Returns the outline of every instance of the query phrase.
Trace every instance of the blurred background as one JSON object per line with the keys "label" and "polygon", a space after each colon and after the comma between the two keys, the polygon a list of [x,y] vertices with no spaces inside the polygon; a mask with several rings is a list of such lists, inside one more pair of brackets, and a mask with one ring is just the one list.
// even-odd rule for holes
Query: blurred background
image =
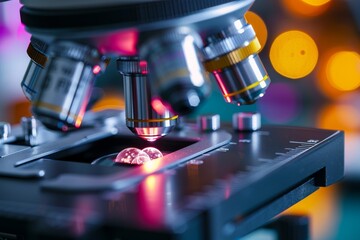
{"label": "blurred background", "polygon": [[[246,18],[254,27],[263,46],[260,56],[271,78],[272,82],[264,97],[253,105],[238,107],[225,103],[213,80],[213,94],[195,114],[206,113],[213,113],[215,108],[219,110],[222,120],[230,121],[233,112],[246,111],[259,111],[262,115],[263,123],[345,130],[345,179],[335,186],[320,190],[285,212],[292,214],[308,214],[311,218],[311,239],[360,239],[360,159],[360,4],[360,0],[256,0]],[[22,92],[20,84],[29,60],[26,51],[30,37],[21,23],[18,12],[20,7],[19,1],[10,1],[0,4],[0,120],[18,124],[21,116],[30,115],[29,105]],[[105,94],[100,104],[123,106],[120,78],[112,62],[108,73],[96,82],[99,88],[117,89]],[[260,235],[256,235],[255,239],[260,239]],[[270,236],[261,236],[262,240]]]}

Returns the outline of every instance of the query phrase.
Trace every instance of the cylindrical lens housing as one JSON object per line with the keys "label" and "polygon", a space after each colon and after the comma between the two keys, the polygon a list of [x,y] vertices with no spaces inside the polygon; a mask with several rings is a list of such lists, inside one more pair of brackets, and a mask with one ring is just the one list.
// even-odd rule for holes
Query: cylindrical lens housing
{"label": "cylindrical lens housing", "polygon": [[124,57],[117,60],[118,71],[122,74],[124,83],[125,110],[126,114],[126,124],[129,129],[138,136],[148,141],[154,141],[170,132],[176,124],[177,116],[172,113],[163,105],[161,106],[161,110],[155,111],[152,104],[161,104],[161,102],[156,102],[157,99],[152,98],[151,90],[148,78],[148,73],[147,64],[145,61],[141,61],[136,57]]}
{"label": "cylindrical lens housing", "polygon": [[239,105],[254,103],[257,99],[263,96],[270,83],[270,79],[258,55],[261,47],[259,42],[251,25],[243,18],[234,22],[234,24],[220,33],[207,38],[208,44],[203,50],[207,60],[203,63],[206,69],[213,74],[224,97],[227,102]]}
{"label": "cylindrical lens housing", "polygon": [[41,76],[42,80],[41,90],[34,99],[32,109],[35,116],[48,128],[65,131],[71,128],[76,128],[80,127],[91,93],[96,75],[103,71],[106,66],[105,59],[102,58],[97,50],[74,42],[61,41],[53,43],[48,50],[50,59],[48,64]]}
{"label": "cylindrical lens housing", "polygon": [[40,90],[41,86],[41,80],[40,76],[43,70],[47,64],[48,58],[45,53],[47,48],[47,44],[39,39],[32,37],[29,45],[27,51],[28,55],[31,59],[28,66],[21,84],[22,89],[27,99],[31,101],[33,100]]}
{"label": "cylindrical lens housing", "polygon": [[200,49],[202,42],[198,34],[187,28],[181,28],[155,34],[146,41],[140,47],[140,57],[148,62],[149,72],[149,77],[154,97],[159,97],[170,106],[172,111],[177,114],[183,115],[192,112],[210,92],[210,86],[207,72],[204,70],[202,62],[203,57]]}

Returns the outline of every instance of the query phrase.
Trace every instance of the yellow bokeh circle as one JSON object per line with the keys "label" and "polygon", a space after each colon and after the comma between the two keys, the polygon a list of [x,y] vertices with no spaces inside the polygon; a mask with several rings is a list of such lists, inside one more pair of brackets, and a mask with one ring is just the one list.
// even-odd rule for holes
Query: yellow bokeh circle
{"label": "yellow bokeh circle", "polygon": [[283,7],[290,13],[297,16],[302,17],[312,17],[317,16],[323,13],[327,10],[329,9],[330,4],[331,0],[281,0],[282,2]]}
{"label": "yellow bokeh circle", "polygon": [[354,106],[346,104],[330,104],[319,111],[316,122],[316,126],[320,128],[329,129],[340,129],[349,132],[358,131],[360,128],[360,121],[359,123],[360,114],[359,110]]}
{"label": "yellow bokeh circle", "polygon": [[351,91],[357,89],[360,85],[360,56],[358,53],[351,51],[340,51],[333,54],[329,59],[326,66],[326,75],[327,79],[331,86],[338,90],[343,91]]}
{"label": "yellow bokeh circle", "polygon": [[314,69],[318,61],[318,49],[316,44],[314,40],[307,34],[301,31],[296,30],[292,30],[283,33],[278,36],[274,41],[271,46],[270,51],[270,59],[273,66],[276,71],[280,74],[286,77],[293,79],[298,79],[306,76],[311,73]]}
{"label": "yellow bokeh circle", "polygon": [[300,0],[303,2],[312,6],[321,6],[328,3],[329,2],[331,1],[329,0]]}

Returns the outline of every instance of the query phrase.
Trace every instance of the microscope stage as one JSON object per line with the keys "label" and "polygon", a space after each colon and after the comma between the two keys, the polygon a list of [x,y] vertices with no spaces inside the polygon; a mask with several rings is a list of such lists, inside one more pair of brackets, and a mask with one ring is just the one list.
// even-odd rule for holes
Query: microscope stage
{"label": "microscope stage", "polygon": [[[0,237],[9,235],[17,239],[23,237],[33,239],[145,239],[231,239],[242,236],[261,226],[281,212],[318,189],[336,182],[343,176],[344,137],[342,132],[316,129],[274,126],[265,126],[254,132],[237,132],[226,126],[215,132],[199,132],[193,124],[185,124],[181,129],[151,144],[139,139],[122,129],[91,127],[59,136],[55,140],[44,142],[36,146],[19,148],[20,141],[4,144],[1,148],[16,149],[2,155],[0,162]],[[139,166],[112,164],[108,166],[91,164],[95,160],[107,155],[116,153],[127,147],[136,147],[141,149],[148,146],[153,146],[164,152],[165,156]]]}

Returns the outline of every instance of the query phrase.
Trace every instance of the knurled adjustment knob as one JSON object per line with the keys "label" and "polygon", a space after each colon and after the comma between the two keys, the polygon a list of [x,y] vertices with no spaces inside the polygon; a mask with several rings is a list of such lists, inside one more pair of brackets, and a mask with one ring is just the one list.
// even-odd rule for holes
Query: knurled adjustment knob
{"label": "knurled adjustment knob", "polygon": [[37,144],[38,130],[38,125],[36,120],[35,117],[31,116],[33,117],[22,117],[21,120],[21,124],[24,136],[25,143],[31,146],[33,146]]}
{"label": "knurled adjustment knob", "polygon": [[148,72],[147,62],[139,59],[138,57],[120,57],[117,61],[117,68],[120,73],[125,74],[147,74]]}
{"label": "knurled adjustment knob", "polygon": [[197,124],[199,128],[202,132],[209,132],[218,130],[220,127],[220,115],[218,114],[210,114],[208,115],[202,115],[197,118]]}
{"label": "knurled adjustment knob", "polygon": [[237,113],[233,114],[232,122],[233,128],[234,130],[239,131],[255,131],[261,128],[261,117],[260,113],[254,112],[239,112],[241,113]]}
{"label": "knurled adjustment knob", "polygon": [[0,122],[0,144],[2,144],[9,136],[11,132],[11,125],[9,123],[5,122]]}

